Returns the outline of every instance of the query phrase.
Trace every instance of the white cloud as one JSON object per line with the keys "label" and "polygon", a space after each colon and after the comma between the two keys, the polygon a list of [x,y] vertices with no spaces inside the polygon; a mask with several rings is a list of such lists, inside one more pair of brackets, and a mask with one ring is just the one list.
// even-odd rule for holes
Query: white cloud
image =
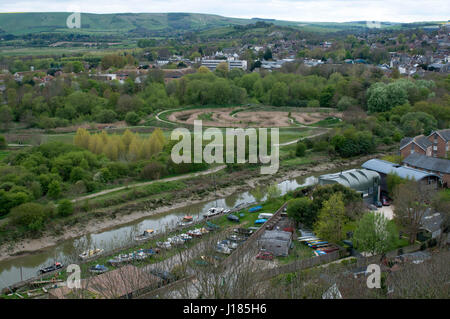
{"label": "white cloud", "polygon": [[444,20],[449,19],[450,13],[449,1],[443,0],[430,0],[426,1],[420,0],[392,0],[388,1],[380,0],[250,0],[233,1],[213,0],[154,0],[150,1],[130,0],[100,0],[94,1],[90,0],[68,1],[44,0],[38,1],[2,0],[0,4],[0,12],[24,12],[71,11],[70,7],[80,7],[82,12],[101,13],[134,12],[190,12],[216,14],[231,17],[250,18],[255,17],[297,21],[332,21],[336,22],[370,20],[376,21],[410,22],[417,21]]}

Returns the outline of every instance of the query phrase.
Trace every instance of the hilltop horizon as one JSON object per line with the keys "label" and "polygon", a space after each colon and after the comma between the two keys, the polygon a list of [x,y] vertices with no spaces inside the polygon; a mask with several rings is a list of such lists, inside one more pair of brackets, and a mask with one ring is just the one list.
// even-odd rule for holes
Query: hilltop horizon
{"label": "hilltop horizon", "polygon": [[132,11],[102,12],[78,11],[74,10],[72,11],[28,11],[4,12],[0,11],[0,14],[70,14],[74,12],[80,12],[80,14],[99,15],[142,15],[181,14],[189,14],[211,16],[215,16],[224,18],[248,20],[280,21],[284,22],[303,23],[338,23],[342,24],[347,23],[364,23],[368,21],[374,21],[389,24],[402,24],[425,23],[450,23],[450,19],[425,20],[405,21],[383,20],[378,20],[356,19],[339,21],[335,20],[329,20],[323,21],[319,19],[317,20],[292,20],[280,19],[273,17],[259,17],[261,16],[244,17],[227,15],[216,13],[193,12],[183,11],[172,11],[158,12],[138,11],[140,12]]}

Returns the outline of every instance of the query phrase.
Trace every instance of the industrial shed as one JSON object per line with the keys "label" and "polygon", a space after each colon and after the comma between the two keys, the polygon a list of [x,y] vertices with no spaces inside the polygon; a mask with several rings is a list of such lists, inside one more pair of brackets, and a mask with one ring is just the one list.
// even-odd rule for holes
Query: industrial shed
{"label": "industrial shed", "polygon": [[262,249],[272,252],[276,256],[288,256],[292,240],[292,234],[289,232],[277,230],[266,230],[262,235],[258,241],[258,246]]}
{"label": "industrial shed", "polygon": [[347,187],[351,188],[360,193],[361,193],[364,199],[370,202],[372,201],[375,202],[379,200],[380,193],[379,195],[380,176],[377,172],[365,169],[354,169],[350,170],[344,171],[337,173],[331,174],[327,174],[319,176],[319,184],[322,185],[333,184],[338,183]]}
{"label": "industrial shed", "polygon": [[381,177],[381,190],[388,192],[387,183],[386,179],[388,174],[395,174],[400,177],[406,179],[413,179],[420,182],[425,185],[430,185],[430,187],[437,187],[437,186],[441,179],[438,175],[417,169],[404,166],[390,162],[382,160],[376,159],[371,159],[362,164],[363,168],[379,173]]}

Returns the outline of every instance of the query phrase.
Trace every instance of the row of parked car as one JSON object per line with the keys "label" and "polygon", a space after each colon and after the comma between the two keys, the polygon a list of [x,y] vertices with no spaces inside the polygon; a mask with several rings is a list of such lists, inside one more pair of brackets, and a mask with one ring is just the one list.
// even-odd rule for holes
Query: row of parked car
{"label": "row of parked car", "polygon": [[248,232],[243,231],[239,231],[239,229],[235,229],[235,234],[228,235],[226,239],[217,242],[216,251],[220,253],[227,254],[229,254],[241,244],[248,238],[252,232],[250,229]]}

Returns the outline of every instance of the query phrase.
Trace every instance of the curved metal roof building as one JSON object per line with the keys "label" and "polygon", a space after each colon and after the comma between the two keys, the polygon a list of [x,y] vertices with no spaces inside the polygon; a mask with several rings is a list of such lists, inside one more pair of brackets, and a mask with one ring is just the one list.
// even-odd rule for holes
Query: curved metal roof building
{"label": "curved metal roof building", "polygon": [[372,193],[375,187],[379,185],[380,181],[380,176],[377,172],[366,169],[353,169],[338,173],[322,175],[319,178],[319,184],[322,185],[337,183],[351,188],[357,191],[367,194]]}

